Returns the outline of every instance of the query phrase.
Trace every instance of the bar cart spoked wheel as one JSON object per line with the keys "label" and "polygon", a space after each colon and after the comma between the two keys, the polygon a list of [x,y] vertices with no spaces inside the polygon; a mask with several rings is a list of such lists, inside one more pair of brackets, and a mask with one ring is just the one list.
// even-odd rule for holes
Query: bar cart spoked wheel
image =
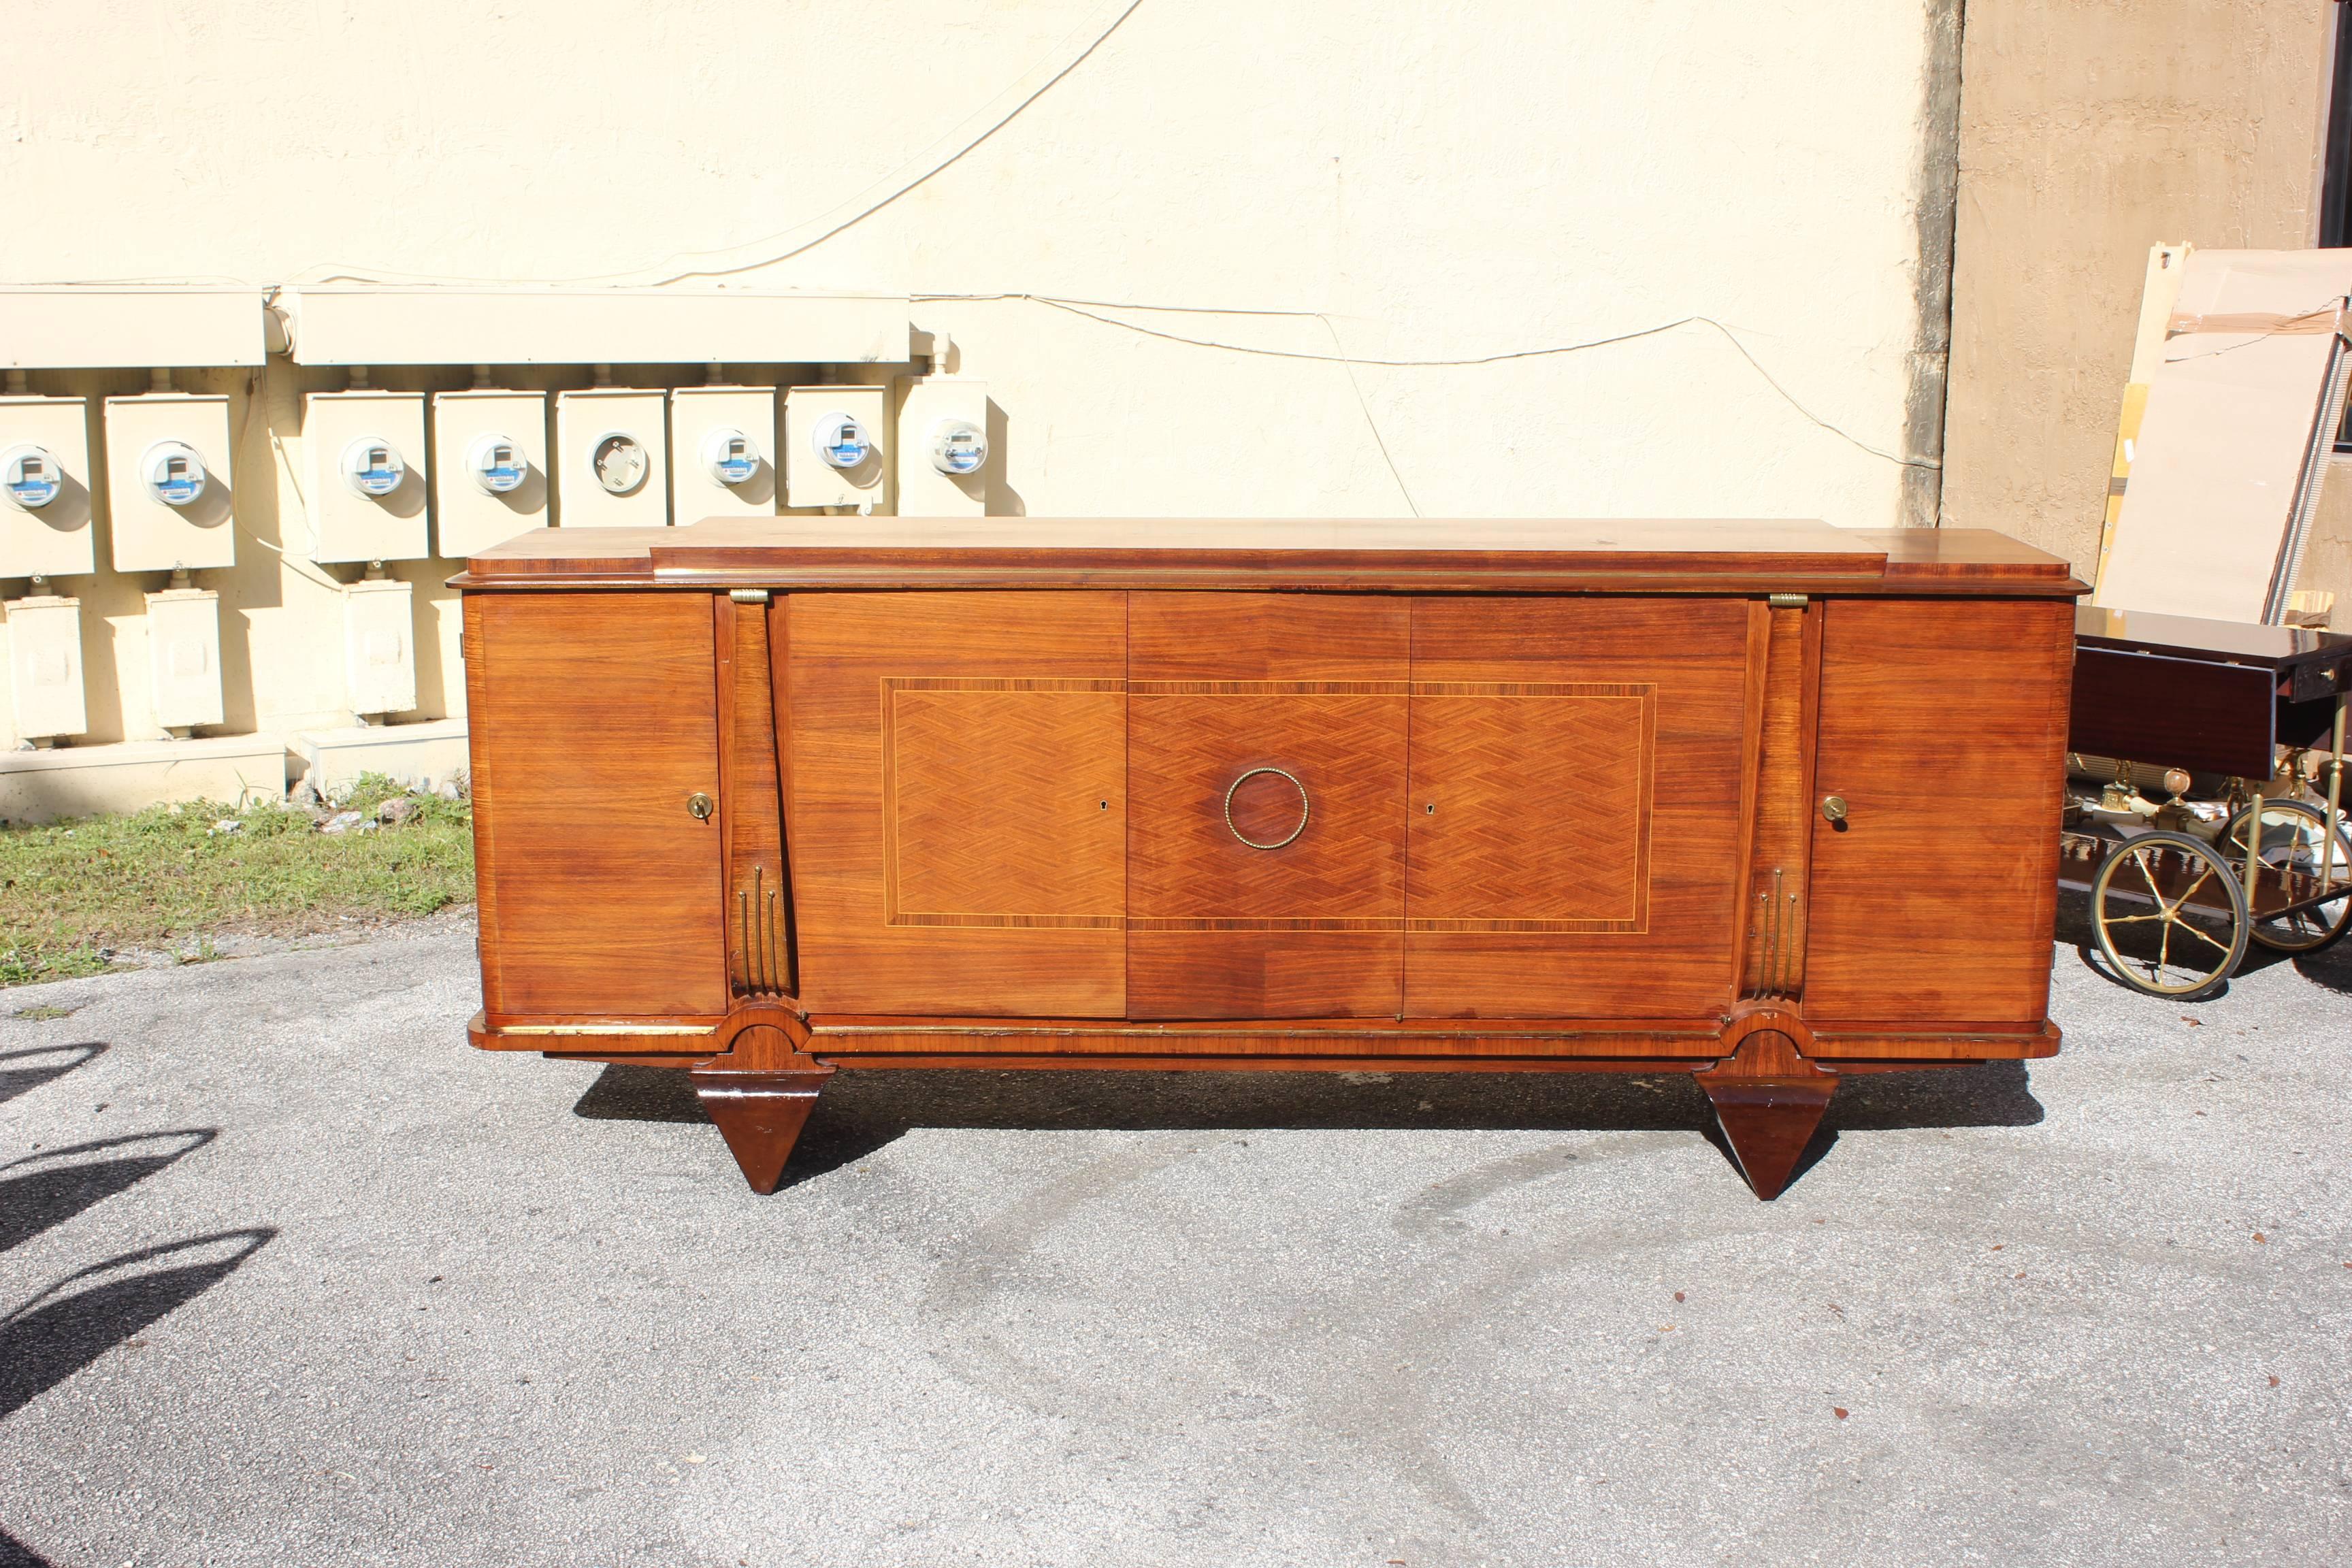
{"label": "bar cart spoked wheel", "polygon": [[2088,895],[2095,944],[2116,979],[2147,994],[2182,1002],[2217,992],[2254,946],[2294,956],[2318,952],[2352,929],[2352,834],[2345,827],[2346,745],[2352,717],[2352,636],[2321,628],[2221,622],[2095,606],[2079,607],[2058,881]]}
{"label": "bar cart spoked wheel", "polygon": [[[2294,955],[2318,952],[2340,939],[2352,925],[2352,893],[2343,886],[2343,875],[2352,865],[2352,834],[2339,818],[2334,823],[2332,854],[2328,849],[2330,817],[2326,808],[2290,797],[2261,805],[2261,843],[2254,871],[2259,882],[2276,877],[2282,888],[2309,896],[2281,900],[2274,913],[2263,914],[2271,900],[2260,900],[2249,932],[2253,943],[2274,952]],[[2245,859],[2252,806],[2233,816],[2221,837],[2232,864]],[[2317,879],[2324,874],[2331,879],[2325,886]]]}
{"label": "bar cart spoked wheel", "polygon": [[2062,884],[2087,888],[2095,944],[2116,977],[2145,994],[2182,1001],[2206,996],[2233,974],[2252,944],[2289,955],[2316,952],[2341,938],[2352,924],[2352,834],[2345,826],[2335,765],[2290,756],[2282,778],[2265,782],[2273,793],[2296,787],[2311,774],[2326,772],[2330,788],[2324,805],[2281,793],[2269,799],[2241,779],[2222,780],[2215,799],[2190,799],[2192,775],[2176,768],[2161,775],[2169,802],[2156,805],[2134,786],[2135,765],[2074,755],[2069,766],[2078,776],[2096,762],[2116,774],[2097,798],[2070,797],[2062,838]]}

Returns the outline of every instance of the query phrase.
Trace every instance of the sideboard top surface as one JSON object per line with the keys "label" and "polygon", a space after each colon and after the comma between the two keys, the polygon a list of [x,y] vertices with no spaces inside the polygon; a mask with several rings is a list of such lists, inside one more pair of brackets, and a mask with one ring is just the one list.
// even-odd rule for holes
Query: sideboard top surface
{"label": "sideboard top surface", "polygon": [[550,529],[523,533],[472,557],[455,583],[466,588],[628,587],[1268,589],[1384,592],[1781,592],[2072,596],[2086,591],[2064,560],[1987,530],[1848,530],[1807,521],[952,519],[790,516],[769,519],[709,519],[687,529]]}

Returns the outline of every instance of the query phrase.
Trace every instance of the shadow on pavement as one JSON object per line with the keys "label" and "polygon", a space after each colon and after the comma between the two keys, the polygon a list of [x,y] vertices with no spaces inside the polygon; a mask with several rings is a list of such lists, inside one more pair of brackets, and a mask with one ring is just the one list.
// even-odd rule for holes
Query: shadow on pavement
{"label": "shadow on pavement", "polygon": [[7,1250],[132,1185],[215,1139],[217,1129],[188,1129],[106,1139],[40,1152],[0,1164],[0,1252]]}
{"label": "shadow on pavement", "polygon": [[[1684,1131],[1706,1136],[1729,1157],[1705,1093],[1685,1073],[1512,1072],[1009,1071],[924,1069],[843,1071],[829,1083],[791,1158],[787,1186],[864,1158],[916,1128],[1061,1130],[1455,1129],[1558,1131]],[[1818,1160],[1840,1131],[2035,1124],[2045,1113],[2032,1095],[2025,1063],[2003,1062],[1973,1067],[1853,1076],[1842,1083],[1800,1171]],[[707,1121],[683,1072],[658,1067],[609,1065],[573,1108],[582,1118],[690,1123]]]}
{"label": "shadow on pavement", "polygon": [[2315,984],[2340,994],[2352,994],[2352,936],[2348,936],[2319,952],[2295,958],[2292,961],[2300,974]]}
{"label": "shadow on pavement", "polygon": [[165,1244],[123,1254],[69,1274],[0,1320],[0,1417],[5,1417],[124,1341],[181,1307],[234,1271],[278,1234],[274,1227],[249,1227]]}
{"label": "shadow on pavement", "polygon": [[0,1530],[0,1568],[52,1568],[50,1562],[26,1546],[4,1530]]}
{"label": "shadow on pavement", "polygon": [[83,1066],[109,1048],[104,1042],[84,1042],[32,1047],[0,1053],[0,1102],[5,1102]]}

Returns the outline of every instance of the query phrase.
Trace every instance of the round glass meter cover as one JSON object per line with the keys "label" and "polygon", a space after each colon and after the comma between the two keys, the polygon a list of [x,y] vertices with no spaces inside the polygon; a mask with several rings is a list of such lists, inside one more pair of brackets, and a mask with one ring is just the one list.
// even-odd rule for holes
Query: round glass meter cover
{"label": "round glass meter cover", "polygon": [[740,428],[725,426],[711,429],[703,438],[701,454],[706,471],[714,482],[723,486],[740,485],[752,479],[760,468],[761,458],[756,447]]}
{"label": "round glass meter cover", "polygon": [[487,494],[500,495],[511,493],[522,485],[530,472],[530,462],[517,444],[501,433],[490,432],[478,437],[468,447],[466,462],[477,487]]}
{"label": "round glass meter cover", "polygon": [[41,447],[26,445],[11,447],[0,461],[0,482],[10,502],[22,510],[34,510],[47,506],[58,498],[63,487],[63,471],[53,456]]}
{"label": "round glass meter cover", "polygon": [[341,460],[347,486],[361,495],[379,499],[398,489],[405,476],[405,463],[396,449],[388,442],[373,437],[363,437],[346,445]]}
{"label": "round glass meter cover", "polygon": [[629,433],[614,431],[600,436],[591,449],[591,467],[599,484],[611,494],[623,495],[634,491],[645,481],[649,465],[645,448]]}
{"label": "round glass meter cover", "polygon": [[147,488],[157,500],[174,508],[189,506],[202,496],[208,482],[208,473],[199,455],[184,443],[165,440],[150,447],[142,456],[141,468]]}
{"label": "round glass meter cover", "polygon": [[872,454],[872,443],[863,426],[854,416],[845,414],[832,414],[820,418],[812,428],[812,445],[820,459],[834,468],[844,470],[855,469],[864,465]]}
{"label": "round glass meter cover", "polygon": [[931,460],[936,470],[953,477],[968,476],[979,470],[985,463],[988,448],[984,433],[969,420],[942,419],[931,427]]}

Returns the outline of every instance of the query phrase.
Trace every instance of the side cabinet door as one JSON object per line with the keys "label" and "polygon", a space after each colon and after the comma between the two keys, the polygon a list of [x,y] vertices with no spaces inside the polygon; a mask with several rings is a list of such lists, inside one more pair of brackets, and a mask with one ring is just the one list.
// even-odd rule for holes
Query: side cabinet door
{"label": "side cabinet door", "polygon": [[1134,595],[1130,639],[1129,1014],[1138,1019],[1395,1016],[1401,1011],[1409,602],[1391,597],[1198,593]]}
{"label": "side cabinet door", "polygon": [[2033,1023],[2045,1016],[2050,978],[2073,621],[2068,602],[1850,600],[1825,605],[1815,795],[1846,801],[1843,830],[1815,823],[1803,1010],[1809,1022],[1905,1026]]}
{"label": "side cabinet door", "polygon": [[1415,1016],[1688,1020],[1717,1013],[1730,1001],[1753,645],[1747,601],[1460,597],[1413,603],[1411,832],[1405,961],[1407,1010]]}
{"label": "side cabinet door", "polygon": [[587,1017],[719,1015],[728,1007],[718,816],[700,820],[688,807],[693,795],[719,796],[713,607],[707,594],[469,594],[473,777],[486,1008],[494,1016]]}
{"label": "side cabinet door", "polygon": [[1116,593],[795,594],[788,601],[790,775],[789,837],[803,1003],[814,1013],[1117,1017],[1125,1005],[1126,595]]}

